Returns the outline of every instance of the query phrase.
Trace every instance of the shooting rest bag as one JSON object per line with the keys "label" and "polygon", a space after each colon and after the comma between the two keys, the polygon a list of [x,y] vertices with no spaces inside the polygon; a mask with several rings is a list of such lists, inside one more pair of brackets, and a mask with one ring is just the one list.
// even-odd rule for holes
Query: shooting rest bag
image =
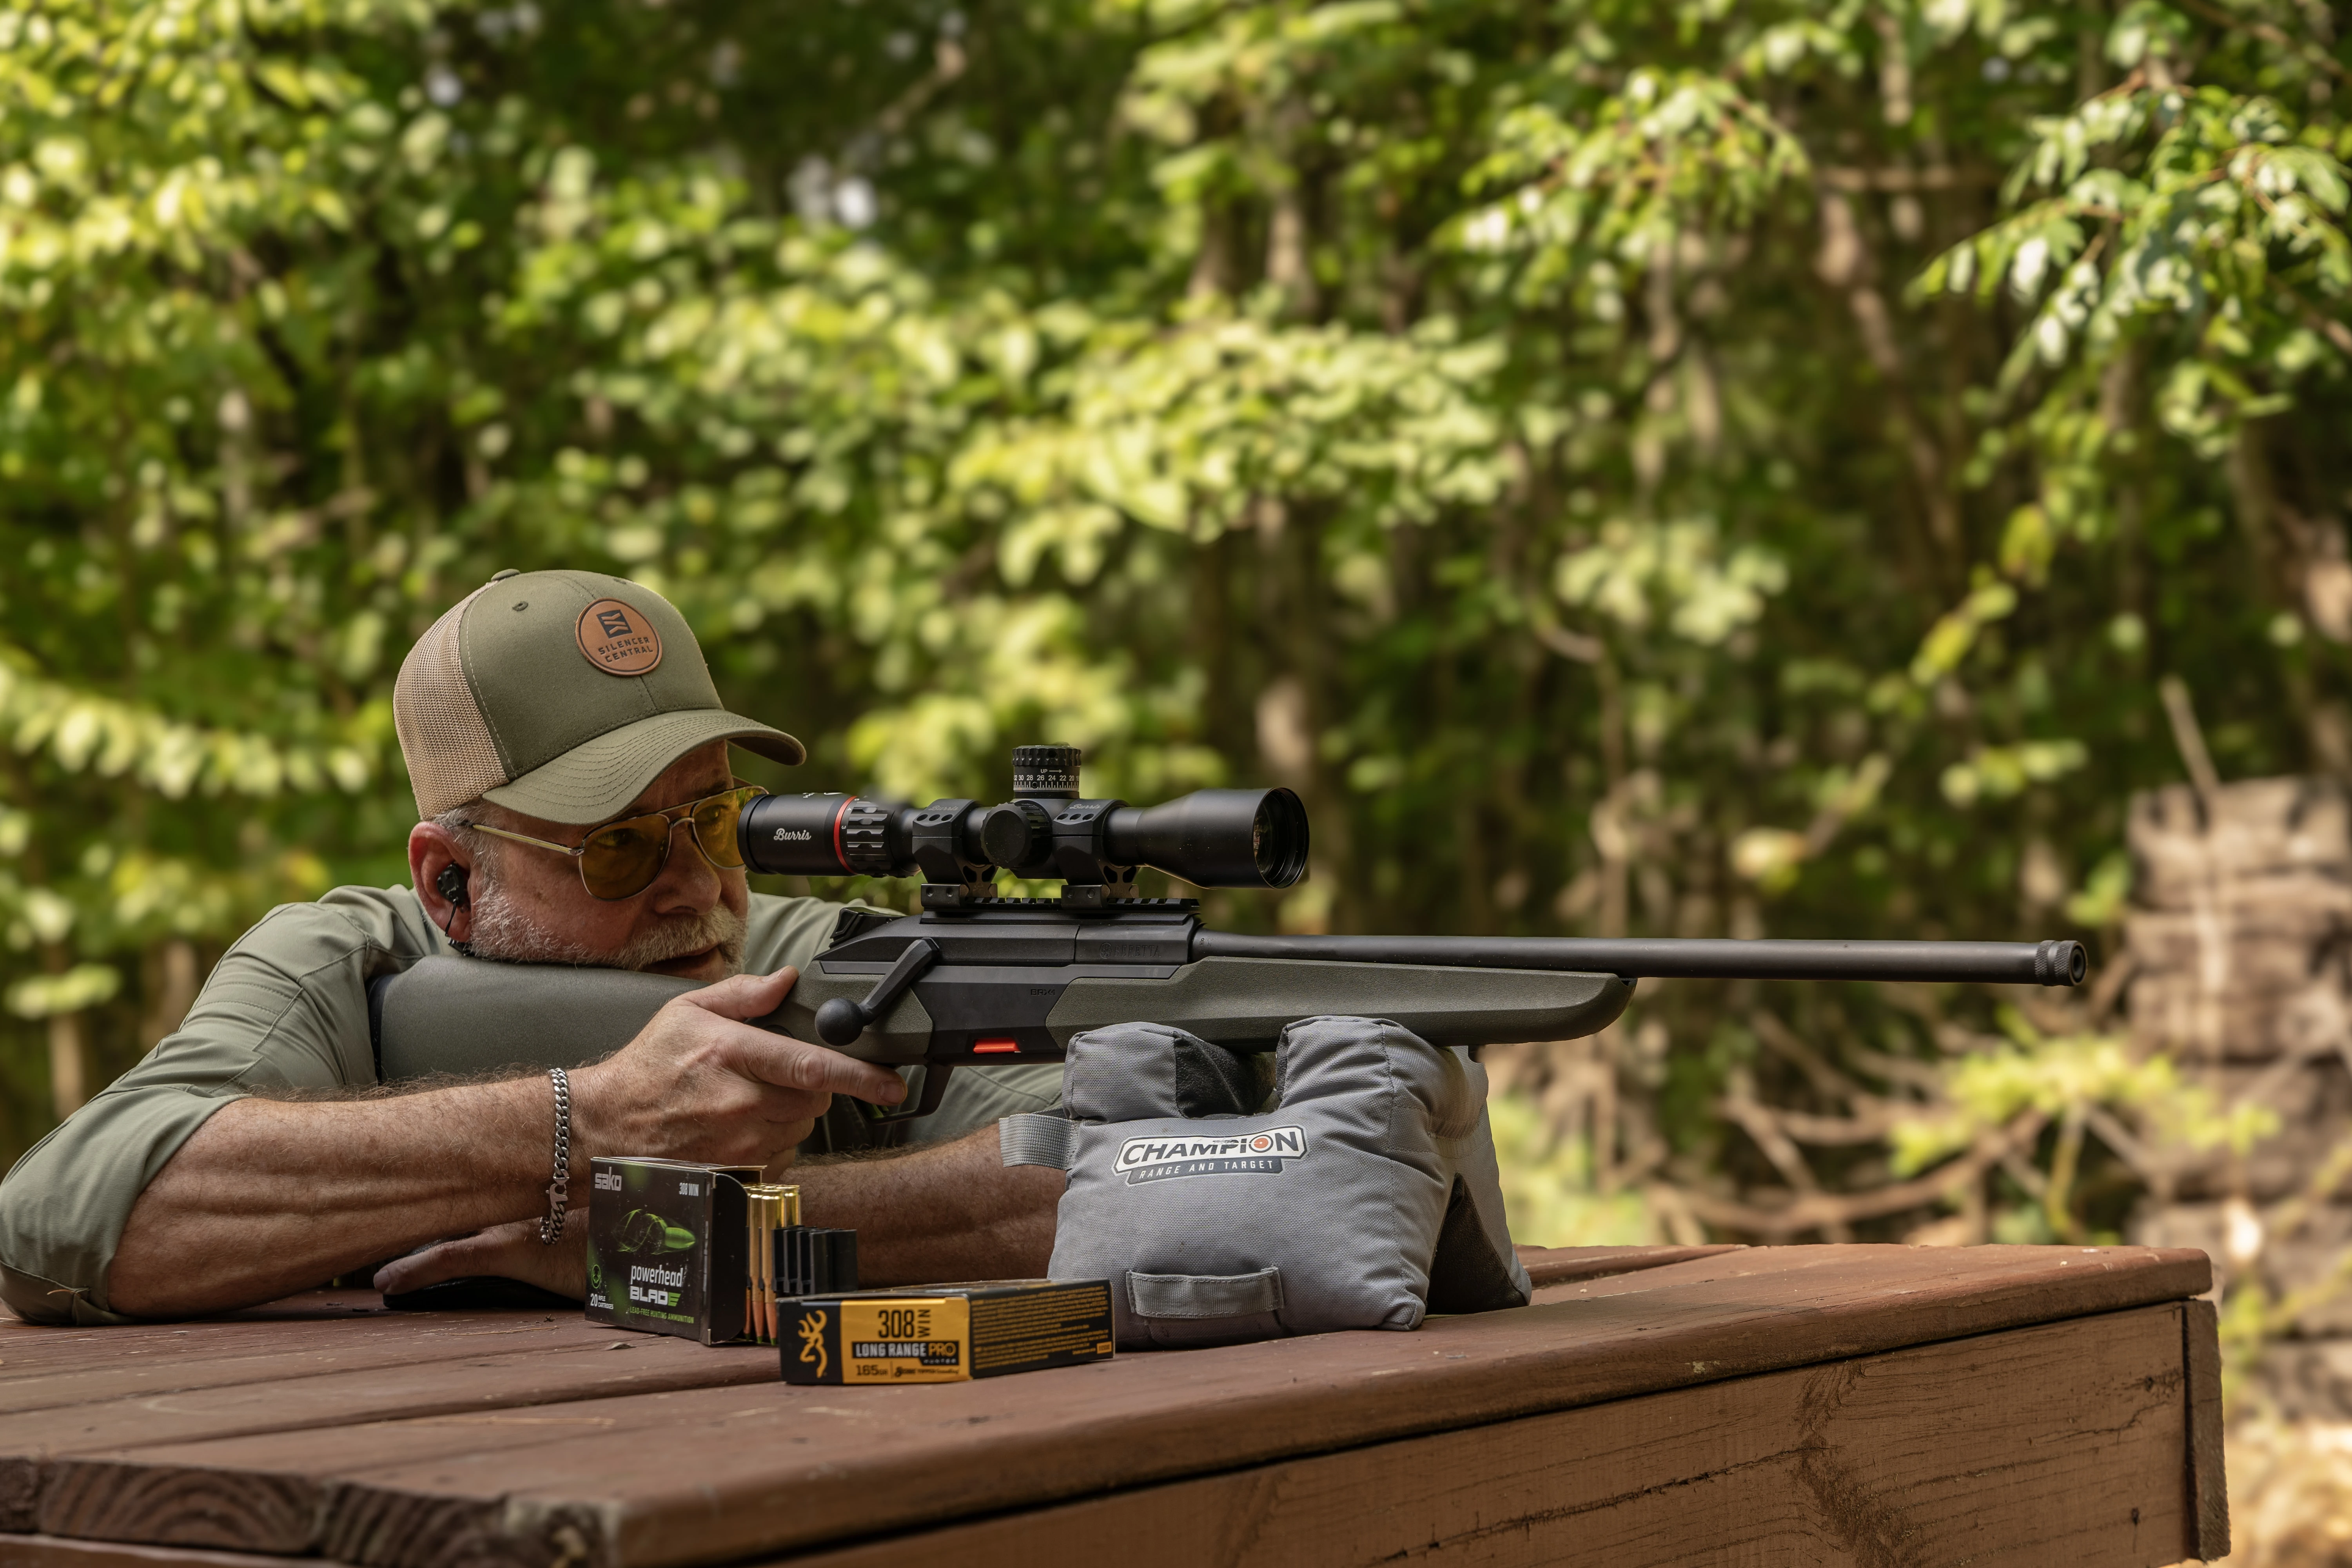
{"label": "shooting rest bag", "polygon": [[1436,1048],[1393,1022],[1325,1016],[1290,1024],[1276,1049],[1274,1110],[1257,1111],[1265,1097],[1255,1062],[1175,1027],[1136,1023],[1077,1034],[1068,1047],[1062,1116],[1034,1112],[1000,1123],[1004,1162],[1065,1168],[1051,1277],[1109,1279],[1121,1348],[1222,1343],[1340,1329],[1414,1329],[1427,1311],[1465,1312],[1527,1304],[1532,1286],[1508,1239],[1486,1106],[1486,1075],[1461,1048]]}

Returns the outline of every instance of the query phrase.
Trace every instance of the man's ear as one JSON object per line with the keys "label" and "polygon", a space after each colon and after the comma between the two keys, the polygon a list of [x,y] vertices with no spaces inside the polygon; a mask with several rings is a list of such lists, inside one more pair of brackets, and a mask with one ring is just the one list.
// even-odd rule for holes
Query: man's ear
{"label": "man's ear", "polygon": [[435,822],[419,822],[412,830],[407,843],[413,887],[427,916],[454,942],[470,940],[472,878],[471,856],[451,833]]}

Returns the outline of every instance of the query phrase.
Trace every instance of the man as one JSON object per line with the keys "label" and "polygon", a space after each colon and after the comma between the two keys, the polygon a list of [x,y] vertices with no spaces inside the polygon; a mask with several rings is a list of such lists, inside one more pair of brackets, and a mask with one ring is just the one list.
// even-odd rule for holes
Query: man
{"label": "man", "polygon": [[[625,580],[583,572],[501,573],[438,620],[405,659],[395,686],[395,721],[421,819],[408,839],[412,888],[348,888],[271,912],[226,953],[180,1030],[29,1152],[0,1184],[0,1300],[28,1321],[90,1324],[216,1311],[271,1299],[387,1259],[375,1282],[390,1293],[472,1274],[508,1276],[582,1297],[590,1158],[632,1153],[782,1167],[838,1095],[894,1106],[907,1091],[897,1073],[745,1024],[773,1010],[835,930],[836,905],[749,894],[732,828],[744,795],[729,765],[730,743],[785,764],[804,759],[800,742],[723,710],[687,623],[662,597]],[[958,1074],[922,1147],[893,1158],[818,1162],[795,1170],[807,1223],[858,1229],[862,1273],[871,1284],[1041,1273],[1050,1249],[1059,1172],[999,1164],[994,1118],[1053,1103],[1058,1068]],[[567,1072],[568,1116],[547,1072],[404,1089],[377,1082],[366,986],[431,954],[493,959],[639,969],[712,983],[671,1003],[622,1051]],[[569,1134],[570,1184],[560,1204],[551,1177],[559,1125]]]}

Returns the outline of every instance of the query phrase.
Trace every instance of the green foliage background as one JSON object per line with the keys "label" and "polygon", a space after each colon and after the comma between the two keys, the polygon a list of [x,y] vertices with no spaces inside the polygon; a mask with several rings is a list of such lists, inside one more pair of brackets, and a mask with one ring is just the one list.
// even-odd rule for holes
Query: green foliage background
{"label": "green foliage background", "polygon": [[[417,0],[82,0],[0,12],[0,958],[5,1159],[48,1124],[56,1052],[88,1050],[100,1083],[171,1025],[189,976],[267,906],[346,880],[398,881],[411,806],[390,729],[390,684],[409,639],[494,569],[571,563],[631,574],[681,604],[730,700],[811,741],[796,786],[989,795],[1019,740],[1083,743],[1096,785],[1139,800],[1229,779],[1294,784],[1315,815],[1315,872],[1288,900],[1217,899],[1224,922],[1397,931],[2108,937],[2123,898],[2126,794],[2179,776],[2157,683],[2184,679],[2225,773],[2350,770],[2347,364],[2343,8],[2311,0],[611,0],[435,6]],[[1626,1091],[1654,1107],[1662,1168],[1738,1185],[1772,1167],[1709,1109],[1759,1072],[1755,1009],[1853,1049],[1931,1058],[1930,1023],[1979,1000],[1693,985],[1654,988],[1614,1039]],[[1829,1155],[1832,1184],[1883,1179],[1885,1146]]]}

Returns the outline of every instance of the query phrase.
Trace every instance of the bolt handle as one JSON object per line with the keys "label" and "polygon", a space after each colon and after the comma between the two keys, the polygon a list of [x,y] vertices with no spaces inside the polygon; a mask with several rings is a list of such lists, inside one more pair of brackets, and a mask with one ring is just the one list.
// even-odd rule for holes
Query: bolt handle
{"label": "bolt handle", "polygon": [[909,987],[942,956],[937,944],[925,938],[910,942],[892,966],[861,1002],[839,996],[824,1003],[815,1012],[816,1031],[823,1042],[843,1047],[854,1042],[865,1030],[891,1009]]}

